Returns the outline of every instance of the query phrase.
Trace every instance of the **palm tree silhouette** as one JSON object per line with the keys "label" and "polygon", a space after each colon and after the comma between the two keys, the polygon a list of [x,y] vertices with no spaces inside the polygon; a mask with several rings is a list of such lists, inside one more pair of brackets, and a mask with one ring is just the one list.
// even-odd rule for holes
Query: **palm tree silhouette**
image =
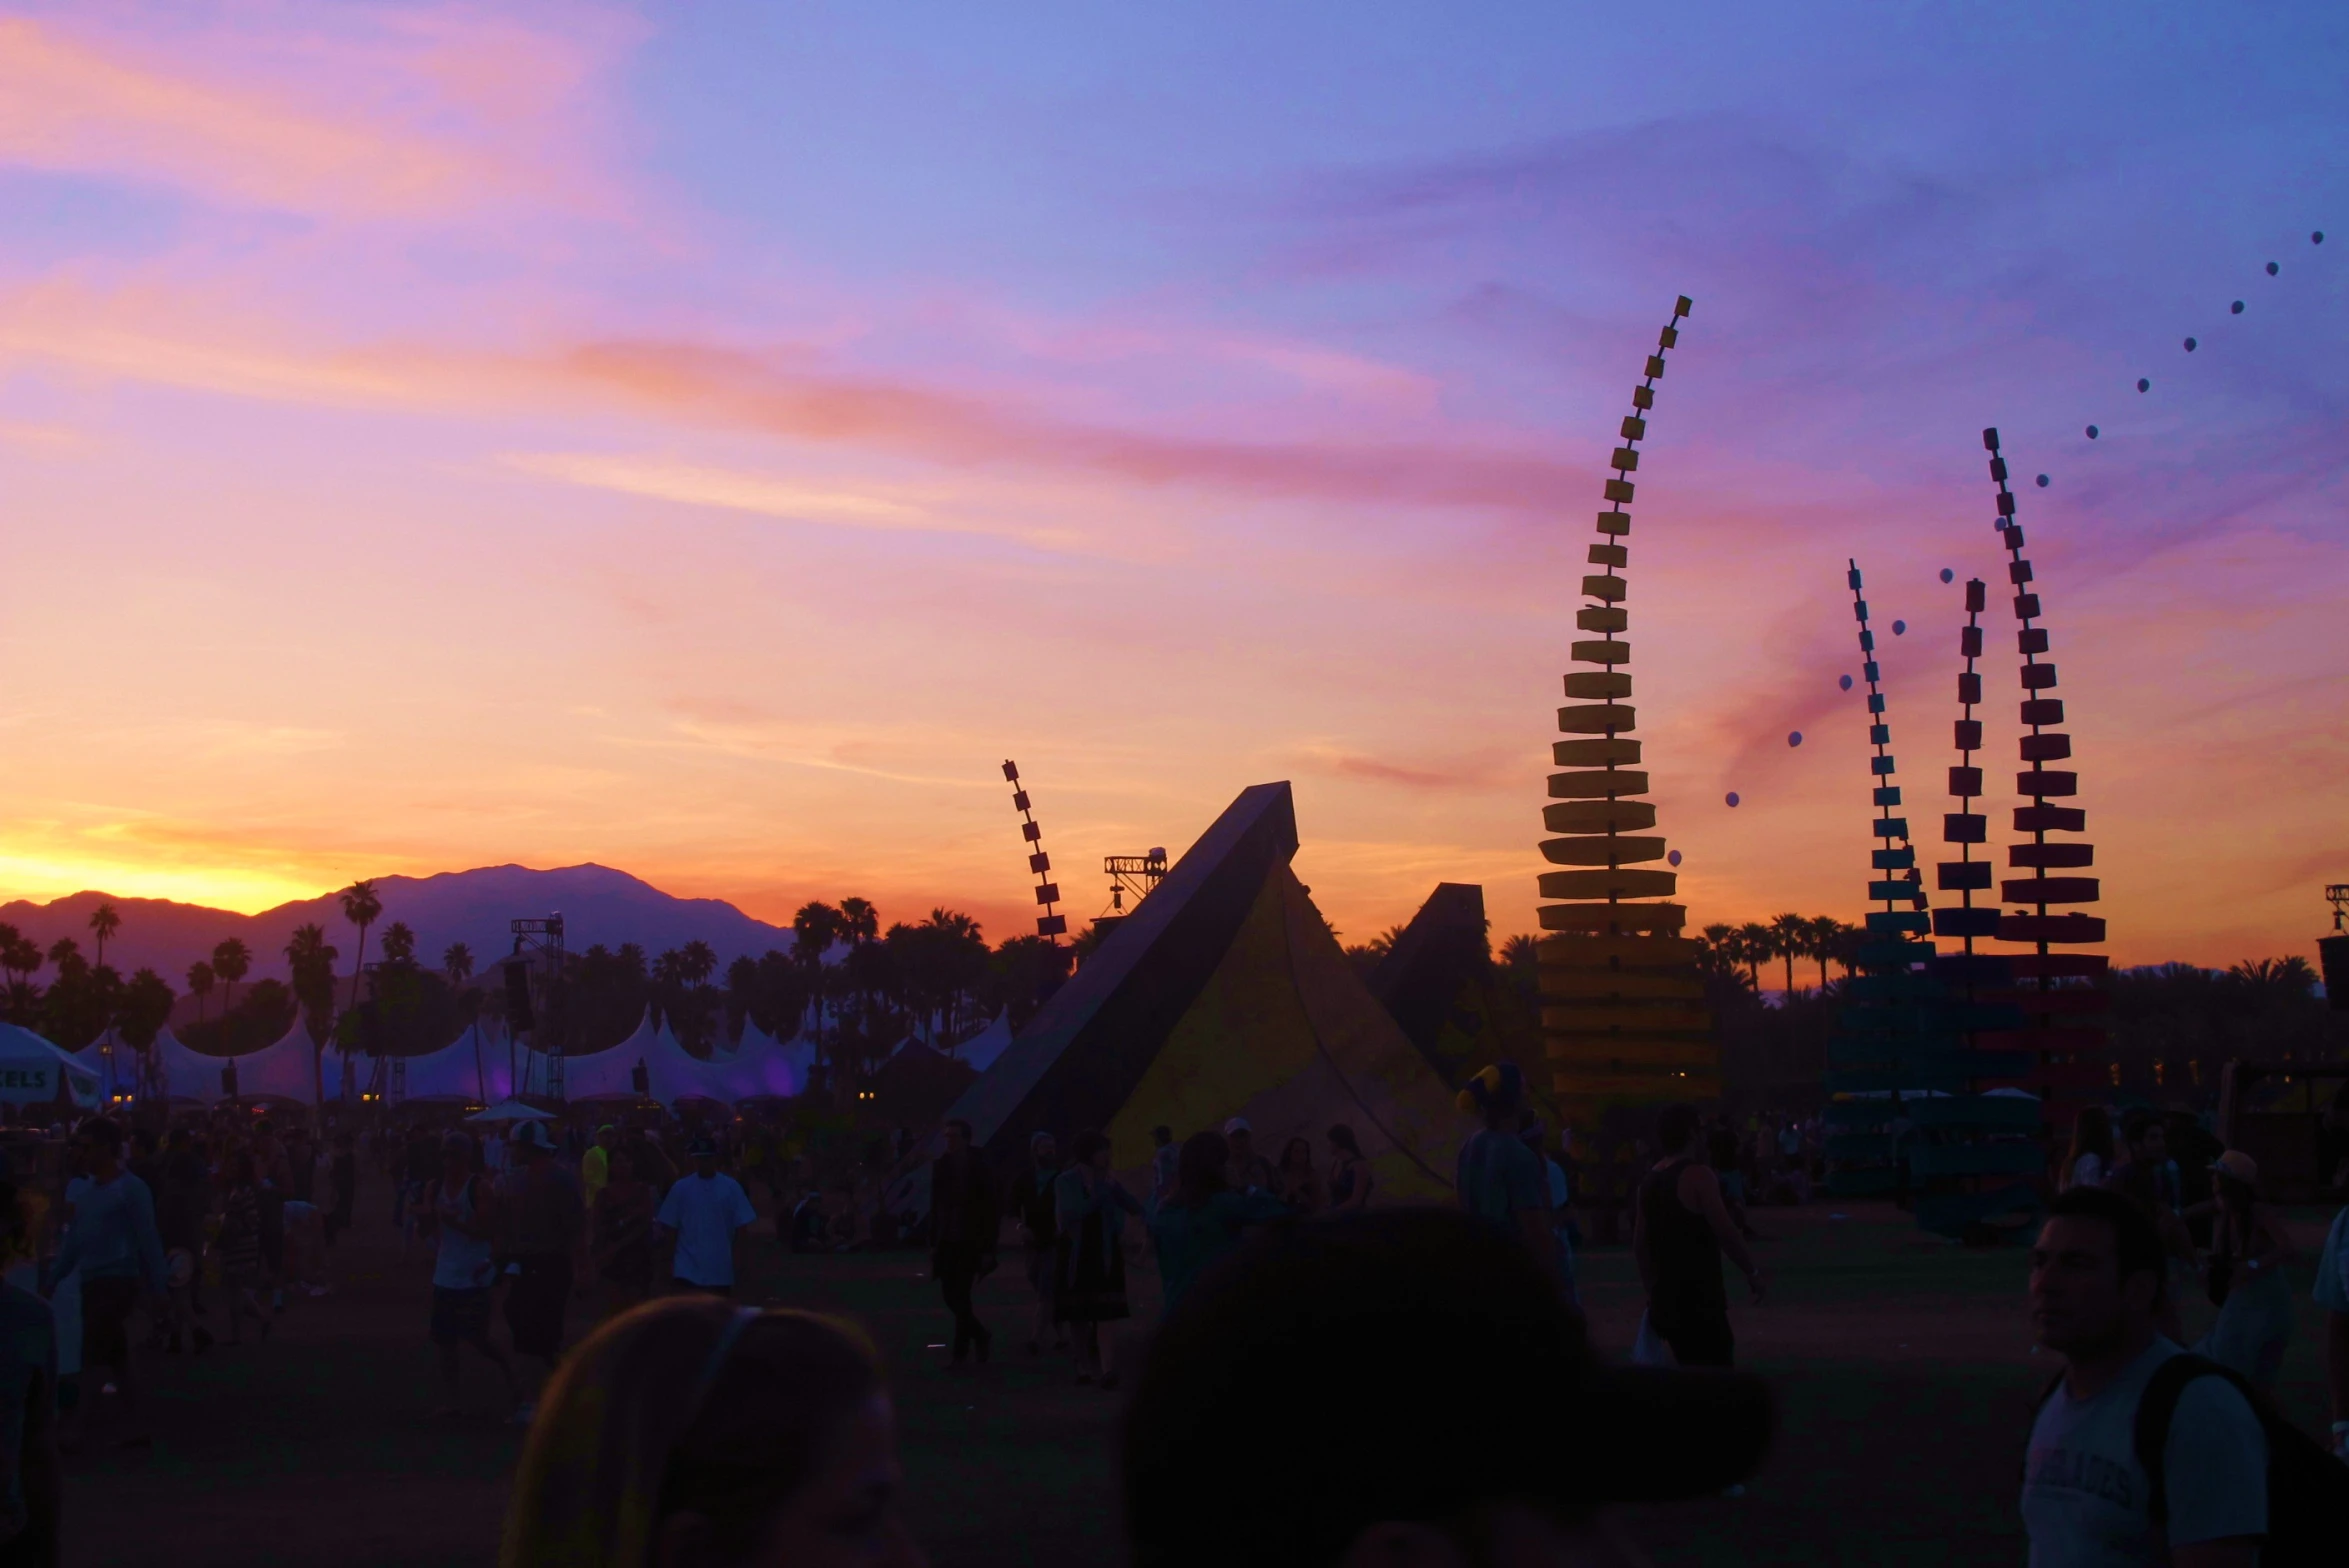
{"label": "palm tree silhouette", "polygon": [[453,990],[461,989],[474,973],[474,959],[468,944],[460,941],[452,944],[444,951],[442,963],[445,976]]}
{"label": "palm tree silhouette", "polygon": [[679,977],[688,985],[699,986],[715,972],[717,967],[717,956],[708,943],[700,939],[693,939],[677,952]]}
{"label": "palm tree silhouette", "polygon": [[382,912],[383,907],[371,878],[356,881],[340,895],[341,908],[347,920],[358,928],[359,936],[355,957],[351,1008],[357,1008],[360,977],[364,964],[364,951],[367,929]]}
{"label": "palm tree silhouette", "polygon": [[96,950],[95,964],[103,967],[105,943],[121,927],[121,918],[110,901],[102,901],[95,908],[89,918],[88,925],[94,934]]}
{"label": "palm tree silhouette", "polygon": [[1829,983],[1828,965],[1841,931],[1841,922],[1830,916],[1812,918],[1808,923],[1806,954],[1818,962],[1820,973],[1820,989],[1823,994]]}
{"label": "palm tree silhouette", "polygon": [[234,985],[250,971],[251,951],[241,939],[229,938],[216,945],[211,958],[211,970],[225,984],[221,1035],[223,1044],[233,1048],[230,1030]]}
{"label": "palm tree silhouette", "polygon": [[215,971],[209,962],[199,959],[187,970],[186,979],[190,993],[196,998],[198,1005],[198,1026],[204,1021],[204,1004],[215,983]]}
{"label": "palm tree silhouette", "polygon": [[333,992],[332,967],[338,952],[326,942],[323,927],[313,921],[295,929],[285,950],[296,998],[309,1016],[314,1048],[314,1092],[317,1104],[323,1104],[323,1053],[326,1036],[325,1015],[331,1008]]}
{"label": "palm tree silhouette", "polygon": [[1774,951],[1774,938],[1769,927],[1761,922],[1748,922],[1741,925],[1736,933],[1740,946],[1739,956],[1747,967],[1756,992],[1760,991],[1758,965],[1772,956]]}
{"label": "palm tree silhouette", "polygon": [[1786,998],[1791,999],[1795,993],[1793,963],[1796,956],[1807,953],[1810,935],[1810,923],[1806,917],[1790,912],[1777,915],[1769,926],[1771,944],[1774,954],[1785,960]]}

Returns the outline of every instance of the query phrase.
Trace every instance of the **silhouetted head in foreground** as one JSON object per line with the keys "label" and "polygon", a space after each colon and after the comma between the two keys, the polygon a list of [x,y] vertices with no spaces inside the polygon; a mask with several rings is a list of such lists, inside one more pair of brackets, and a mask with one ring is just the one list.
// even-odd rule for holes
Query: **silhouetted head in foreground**
{"label": "silhouetted head in foreground", "polygon": [[501,1558],[503,1568],[747,1568],[774,1564],[920,1568],[924,1561],[897,1514],[901,1485],[893,1415],[879,1360],[869,1341],[852,1325],[810,1313],[739,1308],[706,1298],[677,1297],[641,1305],[604,1324],[571,1354],[545,1391],[520,1463]]}
{"label": "silhouetted head in foreground", "polygon": [[[1598,1511],[1607,1503],[1670,1500],[1718,1493],[1757,1466],[1773,1421],[1768,1389],[1751,1376],[1600,1366],[1554,1279],[1511,1237],[1454,1210],[1363,1212],[1273,1229],[1209,1271],[1159,1332],[1125,1417],[1122,1462],[1126,1524],[1135,1568],[1263,1564],[1289,1568],[1530,1568],[1627,1562]],[[1309,1445],[1295,1441],[1300,1419],[1321,1435]]]}

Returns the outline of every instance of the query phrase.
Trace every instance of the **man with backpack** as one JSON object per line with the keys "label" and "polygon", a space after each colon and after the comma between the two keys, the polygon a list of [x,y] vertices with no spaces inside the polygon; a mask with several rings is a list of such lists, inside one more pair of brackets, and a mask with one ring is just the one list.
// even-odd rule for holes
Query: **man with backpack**
{"label": "man with backpack", "polygon": [[2163,1237],[2141,1205],[2115,1192],[2077,1187],[2056,1198],[2030,1256],[2029,1301],[2038,1342],[2064,1359],[2065,1369],[2044,1396],[2031,1431],[2020,1500],[2034,1568],[2169,1562],[2179,1568],[2239,1568],[2330,1559],[2338,1550],[2337,1521],[2322,1517],[2349,1499],[2349,1476],[2309,1437],[2278,1417],[2233,1375],[2159,1335],[2156,1325],[2168,1278]]}

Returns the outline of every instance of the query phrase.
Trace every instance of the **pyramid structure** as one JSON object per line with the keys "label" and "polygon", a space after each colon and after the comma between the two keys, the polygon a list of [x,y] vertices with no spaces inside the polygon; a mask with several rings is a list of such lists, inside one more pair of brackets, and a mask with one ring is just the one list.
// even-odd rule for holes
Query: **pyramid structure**
{"label": "pyramid structure", "polygon": [[1299,844],[1290,785],[1279,781],[1248,787],[1015,1037],[948,1113],[971,1123],[976,1141],[1000,1167],[1023,1155],[1030,1134],[1100,1129],[1111,1139],[1113,1167],[1137,1181],[1152,1154],[1151,1129],[1164,1124],[1180,1139],[1239,1115],[1251,1122],[1257,1148],[1274,1158],[1290,1136],[1305,1136],[1324,1160],[1329,1126],[1350,1125],[1385,1197],[1447,1198],[1459,1143],[1467,1128],[1443,1080],[1362,982],[1289,865]]}
{"label": "pyramid structure", "polygon": [[1492,960],[1482,887],[1474,884],[1440,883],[1415,914],[1370,975],[1369,989],[1443,1080],[1455,1088],[1476,1071],[1499,1060],[1527,1061],[1539,1047],[1537,1022]]}
{"label": "pyramid structure", "polygon": [[1633,395],[1603,489],[1608,508],[1597,515],[1598,542],[1591,545],[1575,625],[1589,637],[1571,643],[1570,658],[1583,668],[1566,676],[1553,759],[1561,771],[1551,775],[1542,856],[1560,869],[1541,875],[1539,923],[1549,935],[1539,943],[1545,1048],[1562,1111],[1576,1128],[1597,1133],[1629,1112],[1674,1101],[1715,1099],[1720,1093],[1719,1059],[1693,941],[1680,936],[1687,910],[1670,899],[1677,889],[1664,838],[1649,833],[1656,821],[1638,739],[1626,636],[1629,511],[1655,387],[1692,301],[1682,296]]}

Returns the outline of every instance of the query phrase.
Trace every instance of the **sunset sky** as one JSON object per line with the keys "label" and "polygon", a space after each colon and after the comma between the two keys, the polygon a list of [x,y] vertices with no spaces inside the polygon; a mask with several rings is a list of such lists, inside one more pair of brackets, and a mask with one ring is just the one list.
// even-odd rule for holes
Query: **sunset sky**
{"label": "sunset sky", "polygon": [[[1844,561],[1858,557],[1885,648],[1894,738],[1913,818],[1943,811],[1962,580],[2002,572],[1979,430],[2003,429],[2052,632],[2116,959],[2205,963],[2314,949],[2325,881],[2349,881],[2349,113],[2349,12],[2338,5],[1009,5],[114,5],[0,6],[0,898],[99,889],[256,909],[375,874],[594,860],[776,920],[806,899],[864,893],[892,920],[951,903],[1004,937],[1026,927],[1029,881],[999,762],[1020,762],[1076,916],[1107,907],[1100,856],[1186,845],[1245,784],[1295,781],[1305,882],[1350,942],[1407,917],[1437,880],[1483,882],[1498,936],[1531,926],[1548,750],[1604,461],[1647,348],[1680,292],[1697,302],[1658,394],[1630,543],[1632,671],[1659,811],[1696,922],[1862,910],[1870,784]],[[1994,585],[1989,673],[1994,825],[2013,803],[2014,626]]]}

